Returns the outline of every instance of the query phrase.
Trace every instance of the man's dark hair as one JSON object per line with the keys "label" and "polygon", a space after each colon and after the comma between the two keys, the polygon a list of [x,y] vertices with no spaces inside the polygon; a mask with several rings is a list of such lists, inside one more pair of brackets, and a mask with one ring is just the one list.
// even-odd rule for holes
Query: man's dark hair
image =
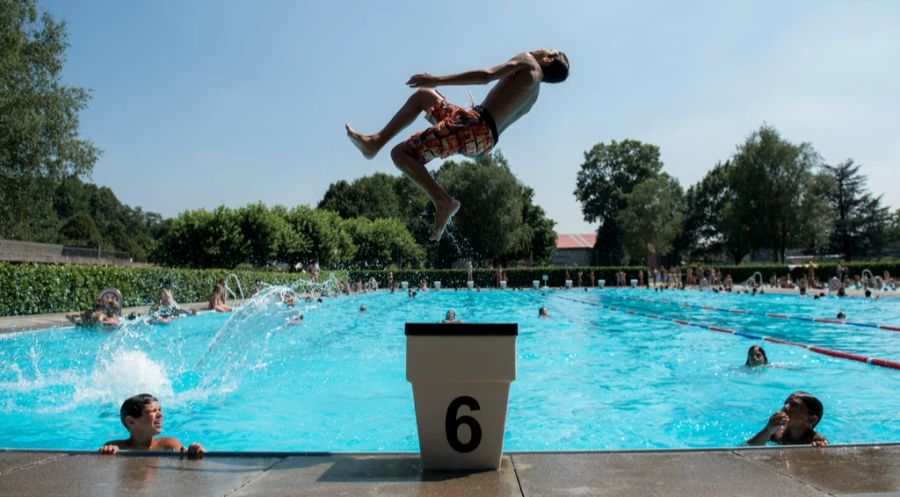
{"label": "man's dark hair", "polygon": [[569,62],[567,56],[562,52],[558,52],[553,55],[551,62],[546,65],[542,65],[541,67],[543,74],[542,82],[551,83],[557,83],[565,81],[567,79],[569,72]]}
{"label": "man's dark hair", "polygon": [[810,416],[816,416],[816,421],[812,424],[813,428],[821,421],[824,411],[823,405],[819,399],[809,393],[801,391],[796,391],[792,395],[800,400],[805,405]]}
{"label": "man's dark hair", "polygon": [[120,409],[120,419],[123,425],[127,428],[125,421],[126,416],[130,416],[134,418],[139,418],[142,416],[144,407],[145,406],[153,402],[158,402],[158,399],[154,395],[144,393],[132,396],[124,401]]}

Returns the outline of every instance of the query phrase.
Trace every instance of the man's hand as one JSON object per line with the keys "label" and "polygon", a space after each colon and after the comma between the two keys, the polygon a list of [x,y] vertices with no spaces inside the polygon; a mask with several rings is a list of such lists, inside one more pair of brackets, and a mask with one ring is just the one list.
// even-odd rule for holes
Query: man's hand
{"label": "man's hand", "polygon": [[433,74],[427,73],[416,74],[409,78],[406,84],[412,88],[421,88],[419,87],[432,88],[439,85],[437,79]]}
{"label": "man's hand", "polygon": [[824,447],[828,445],[828,441],[825,437],[820,434],[816,434],[813,439],[811,445],[815,447]]}
{"label": "man's hand", "polygon": [[108,444],[103,446],[99,449],[99,453],[103,455],[116,455],[120,448],[116,445]]}
{"label": "man's hand", "polygon": [[773,414],[770,418],[766,426],[766,430],[773,434],[778,427],[787,425],[789,421],[789,417],[784,411],[780,411]]}
{"label": "man's hand", "polygon": [[202,459],[205,453],[205,449],[198,443],[192,443],[186,450],[183,446],[181,449],[182,454],[186,454],[188,459]]}

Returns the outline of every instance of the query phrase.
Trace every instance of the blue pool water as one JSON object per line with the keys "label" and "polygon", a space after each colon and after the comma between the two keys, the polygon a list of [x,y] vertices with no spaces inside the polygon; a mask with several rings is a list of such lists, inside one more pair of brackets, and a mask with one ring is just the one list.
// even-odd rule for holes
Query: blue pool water
{"label": "blue pool water", "polygon": [[[517,380],[512,383],[504,450],[589,450],[724,447],[737,445],[760,429],[793,390],[808,390],[822,400],[826,411],[818,429],[834,443],[900,442],[900,372],[810,352],[801,348],[767,343],[615,311],[589,304],[602,304],[900,362],[900,333],[880,329],[767,318],[766,312],[830,319],[842,310],[853,321],[900,326],[900,299],[816,299],[766,294],[758,296],[631,289],[534,291],[428,291],[413,298],[388,292],[326,299],[321,303],[301,303],[291,312],[268,291],[231,314],[204,313],[165,325],[134,323],[115,331],[60,328],[0,336],[0,448],[96,449],[105,440],[128,436],[117,417],[121,400],[135,393],[151,392],[160,398],[165,416],[164,434],[202,443],[210,450],[323,451],[418,451],[411,385],[405,380],[405,322],[436,322],[451,308],[466,322],[518,322]],[[743,367],[749,345],[762,344],[774,366],[753,370]],[[676,303],[747,309],[759,314],[738,314],[684,307]],[[306,319],[298,326],[286,324],[301,307]],[[550,319],[537,318],[540,306],[549,308]]]}

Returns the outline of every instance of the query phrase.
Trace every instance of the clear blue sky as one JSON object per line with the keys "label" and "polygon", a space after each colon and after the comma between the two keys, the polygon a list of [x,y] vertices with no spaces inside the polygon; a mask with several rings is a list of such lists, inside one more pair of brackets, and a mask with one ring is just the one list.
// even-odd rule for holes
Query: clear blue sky
{"label": "clear blue sky", "polygon": [[[566,50],[573,67],[565,84],[545,86],[533,110],[501,136],[499,146],[519,179],[536,190],[536,199],[563,233],[591,232],[572,193],[584,152],[597,143],[631,138],[659,145],[665,170],[686,188],[700,179],[718,161],[725,161],[748,135],[766,122],[793,142],[810,142],[831,165],[852,157],[868,177],[868,187],[892,207],[900,206],[900,182],[896,174],[900,152],[900,1],[613,2],[508,0],[504,1],[205,1],[38,0],[40,8],[67,22],[70,44],[64,82],[91,89],[93,98],[81,117],[81,133],[104,151],[90,180],[113,189],[122,202],[171,217],[186,209],[236,207],[261,200],[268,205],[317,204],[330,183],[378,172],[398,174],[386,152],[371,162],[364,160],[343,133],[346,120],[363,132],[375,132],[408,96],[407,77],[418,72],[448,73],[496,64],[521,51],[544,47]],[[448,87],[444,94],[462,104],[468,89],[480,101],[488,87]]]}

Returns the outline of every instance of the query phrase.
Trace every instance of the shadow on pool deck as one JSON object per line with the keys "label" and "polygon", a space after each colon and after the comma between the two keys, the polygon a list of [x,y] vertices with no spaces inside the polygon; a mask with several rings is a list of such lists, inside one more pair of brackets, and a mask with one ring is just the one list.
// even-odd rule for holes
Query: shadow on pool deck
{"label": "shadow on pool deck", "polygon": [[499,471],[467,472],[422,472],[418,454],[383,454],[213,453],[201,461],[183,460],[176,456],[145,453],[104,456],[83,452],[0,451],[0,495],[6,497],[29,496],[116,496],[120,495],[253,496],[444,496],[651,496],[816,496],[833,495],[900,496],[900,444],[833,446],[822,450],[808,447],[616,452],[578,452],[506,453]]}

